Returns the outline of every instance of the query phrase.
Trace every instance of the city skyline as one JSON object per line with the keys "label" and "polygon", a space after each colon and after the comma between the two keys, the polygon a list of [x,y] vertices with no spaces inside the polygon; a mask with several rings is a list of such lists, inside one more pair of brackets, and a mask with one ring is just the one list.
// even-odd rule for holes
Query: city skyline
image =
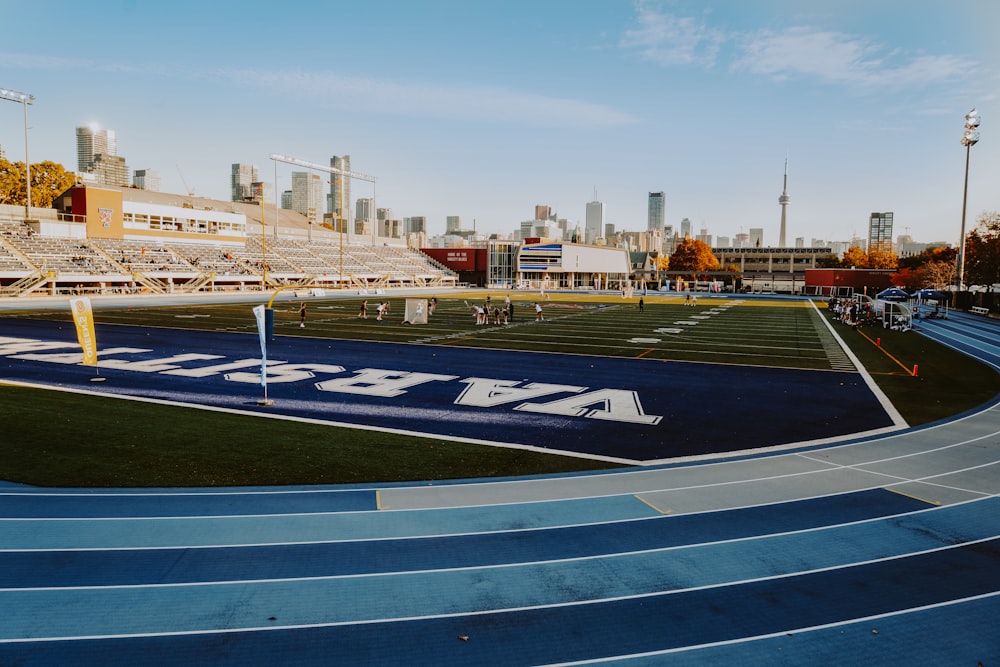
{"label": "city skyline", "polygon": [[[664,192],[666,225],[677,229],[684,217],[722,237],[761,227],[767,243],[777,244],[781,212],[777,201],[785,158],[789,157],[787,243],[798,237],[837,240],[865,236],[871,212],[895,211],[895,232],[921,240],[958,242],[965,152],[960,143],[965,112],[976,106],[983,116],[982,141],[970,152],[969,228],[981,212],[1000,209],[1000,115],[997,54],[990,29],[1000,16],[992,4],[975,8],[976,20],[933,2],[838,3],[835,8],[769,0],[747,5],[686,1],[604,3],[567,13],[559,3],[375,2],[358,7],[299,2],[247,12],[233,11],[225,4],[111,2],[85,9],[70,3],[17,4],[5,9],[5,22],[31,28],[11,31],[0,56],[0,85],[34,95],[29,109],[30,159],[75,164],[73,128],[92,124],[113,130],[128,164],[158,171],[163,191],[198,195],[229,199],[231,164],[254,164],[266,183],[275,180],[271,152],[325,164],[333,156],[350,155],[355,169],[378,177],[377,193],[369,182],[353,182],[353,199],[372,197],[399,218],[424,217],[431,235],[443,233],[447,215],[457,215],[483,232],[514,232],[537,205],[547,205],[573,228],[585,225],[588,201],[604,202],[604,220],[620,231],[642,231],[648,225],[648,192]],[[0,102],[0,142],[10,161],[23,161],[23,118],[16,104]],[[291,188],[291,167],[279,164],[274,196]],[[327,33],[336,19],[339,55],[331,59]],[[378,28],[378,49],[372,48],[370,27]]]}

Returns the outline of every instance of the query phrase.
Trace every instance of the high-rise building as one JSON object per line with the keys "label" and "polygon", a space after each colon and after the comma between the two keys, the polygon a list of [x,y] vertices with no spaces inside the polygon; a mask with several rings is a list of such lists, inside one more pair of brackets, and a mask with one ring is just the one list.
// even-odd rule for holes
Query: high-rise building
{"label": "high-rise building", "polygon": [[101,130],[94,126],[82,126],[76,128],[78,161],[77,169],[81,172],[90,172],[95,156],[100,154],[109,155],[117,155],[117,141],[115,132],[111,130]]}
{"label": "high-rise building", "polygon": [[877,249],[891,251],[892,247],[893,212],[872,212],[870,215],[867,242],[867,249],[869,252]]}
{"label": "high-rise building", "polygon": [[129,170],[124,157],[114,155],[96,154],[91,164],[90,172],[96,176],[97,183],[117,186],[122,187],[128,187],[129,183]]}
{"label": "high-rise building", "polygon": [[374,213],[373,209],[374,201],[372,198],[358,198],[355,203],[355,234],[364,235],[371,234],[375,220],[373,218]]}
{"label": "high-rise building", "polygon": [[95,127],[76,127],[77,142],[78,172],[94,174],[98,184],[107,184],[125,187],[129,186],[129,171],[124,158],[117,155],[117,141],[115,132],[111,130],[101,130]]}
{"label": "high-rise building", "polygon": [[[328,210],[339,218],[349,218],[351,202],[351,179],[339,173],[331,173],[330,178],[330,189],[328,197]],[[350,172],[350,155],[334,156],[330,158],[330,167],[342,172]]]}
{"label": "high-rise building", "polygon": [[446,216],[446,234],[454,234],[462,231],[461,219],[460,216]]}
{"label": "high-rise building", "polygon": [[535,220],[548,221],[553,221],[555,220],[550,206],[546,205],[535,205]]}
{"label": "high-rise building", "polygon": [[160,175],[158,171],[151,169],[139,169],[134,171],[133,178],[133,186],[137,188],[156,192],[160,192]]}
{"label": "high-rise building", "polygon": [[683,239],[691,238],[691,231],[692,225],[691,221],[687,218],[683,218],[680,224],[680,237],[683,241]]}
{"label": "high-rise building", "polygon": [[2,145],[0,145],[0,160],[6,160],[6,154],[4,149]]}
{"label": "high-rise building", "polygon": [[648,224],[647,229],[663,232],[665,224],[665,194],[662,192],[650,192],[648,195]]}
{"label": "high-rise building", "polygon": [[310,222],[315,223],[321,220],[324,212],[323,205],[324,201],[321,181],[319,175],[308,172],[292,172],[292,191],[290,208],[306,217]]}
{"label": "high-rise building", "polygon": [[404,233],[426,233],[427,230],[426,225],[426,216],[413,216],[404,218]]}
{"label": "high-rise building", "polygon": [[604,229],[605,219],[605,210],[604,203],[599,201],[591,201],[586,204],[585,228],[583,242],[589,244],[595,243],[602,233]]}
{"label": "high-rise building", "polygon": [[749,228],[749,243],[751,247],[764,247],[764,232],[763,228]]}
{"label": "high-rise building", "polygon": [[231,173],[231,201],[238,202],[255,201],[254,183],[259,181],[258,169],[255,165],[233,163]]}

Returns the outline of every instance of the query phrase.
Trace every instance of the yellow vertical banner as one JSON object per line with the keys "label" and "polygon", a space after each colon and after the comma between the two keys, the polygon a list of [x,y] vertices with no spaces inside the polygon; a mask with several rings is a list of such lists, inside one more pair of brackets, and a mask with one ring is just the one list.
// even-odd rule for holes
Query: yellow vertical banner
{"label": "yellow vertical banner", "polygon": [[92,306],[88,297],[76,297],[69,300],[74,323],[76,328],[79,343],[83,351],[83,365],[96,366],[98,362],[95,330]]}

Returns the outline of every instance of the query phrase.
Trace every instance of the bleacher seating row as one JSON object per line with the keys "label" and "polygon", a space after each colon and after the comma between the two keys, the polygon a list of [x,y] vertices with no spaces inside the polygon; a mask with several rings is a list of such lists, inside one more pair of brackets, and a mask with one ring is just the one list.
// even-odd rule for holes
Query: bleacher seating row
{"label": "bleacher seating row", "polygon": [[17,221],[0,220],[0,294],[10,296],[10,286],[34,274],[48,278],[47,284],[32,288],[59,291],[58,283],[82,287],[91,284],[134,289],[136,281],[152,291],[171,291],[185,287],[221,284],[262,287],[266,272],[268,281],[289,284],[321,283],[365,287],[409,286],[431,284],[455,284],[456,274],[414,249],[384,245],[344,244],[334,240],[307,241],[290,238],[250,239],[243,245],[103,239],[76,239],[39,236],[32,228]]}

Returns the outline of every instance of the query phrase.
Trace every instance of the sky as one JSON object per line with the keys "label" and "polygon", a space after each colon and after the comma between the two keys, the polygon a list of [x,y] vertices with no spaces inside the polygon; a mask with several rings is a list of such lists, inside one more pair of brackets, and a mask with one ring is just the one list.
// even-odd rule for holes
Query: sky
{"label": "sky", "polygon": [[[1,0],[0,86],[35,96],[28,109],[29,157],[76,169],[75,127],[92,124],[115,131],[129,169],[152,168],[161,174],[163,191],[229,199],[231,164],[254,163],[265,181],[275,181],[274,153],[326,165],[332,155],[351,155],[351,170],[376,177],[376,184],[354,180],[351,197],[371,197],[395,217],[426,216],[430,234],[444,233],[446,216],[459,215],[465,228],[510,234],[542,204],[583,227],[587,201],[604,201],[606,220],[620,230],[646,230],[648,192],[665,192],[667,225],[689,218],[694,229],[728,237],[761,226],[766,245],[777,245],[785,162],[788,166],[788,243],[799,237],[837,242],[864,235],[872,211],[894,211],[894,235],[955,243],[959,242],[967,149],[961,145],[966,113],[975,106],[982,116],[981,141],[969,151],[967,230],[982,213],[1000,210],[1000,44],[993,33],[1000,24],[1000,3],[931,1],[641,0],[405,0],[245,2],[108,0],[91,2]],[[0,143],[11,162],[24,160],[24,108],[0,99]],[[277,164],[277,190],[290,189],[292,166]]]}

